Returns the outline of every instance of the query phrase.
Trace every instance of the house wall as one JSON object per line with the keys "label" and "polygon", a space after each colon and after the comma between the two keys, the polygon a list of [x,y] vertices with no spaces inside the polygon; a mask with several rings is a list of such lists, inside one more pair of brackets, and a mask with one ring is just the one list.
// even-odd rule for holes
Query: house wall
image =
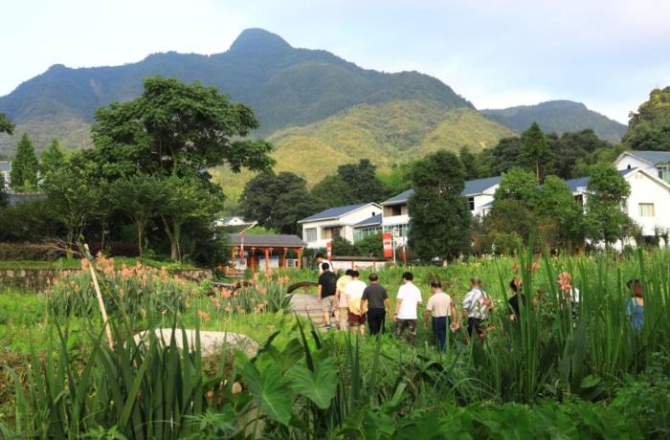
{"label": "house wall", "polygon": [[[307,244],[307,248],[325,248],[327,244],[332,238],[327,235],[327,230],[336,227],[341,227],[340,236],[354,244],[354,225],[364,220],[381,212],[380,206],[370,205],[344,215],[337,219],[333,219],[325,221],[315,221],[302,224],[303,235],[302,238]],[[310,240],[306,231],[311,228],[316,228],[316,240]]]}
{"label": "house wall", "polygon": [[[635,173],[627,179],[631,188],[631,192],[626,205],[627,212],[630,218],[643,228],[643,235],[652,236],[655,232],[655,228],[670,229],[670,189],[656,181],[641,173]],[[649,204],[653,204],[654,217],[641,216],[640,207],[640,203]]]}

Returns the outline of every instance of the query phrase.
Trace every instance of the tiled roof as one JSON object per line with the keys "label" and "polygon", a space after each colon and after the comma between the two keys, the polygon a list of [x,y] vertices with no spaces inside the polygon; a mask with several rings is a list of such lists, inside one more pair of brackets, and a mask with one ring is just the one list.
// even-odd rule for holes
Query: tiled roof
{"label": "tiled roof", "polygon": [[351,205],[330,208],[318,213],[311,216],[298,221],[298,223],[303,223],[317,221],[319,220],[336,219],[344,215],[357,210],[365,206],[370,205],[370,203],[365,203],[361,204]]}
{"label": "tiled roof", "polygon": [[382,222],[382,214],[380,213],[373,216],[371,216],[354,225],[353,228],[380,225]]}
{"label": "tiled roof", "polygon": [[638,158],[654,165],[661,163],[670,162],[670,151],[627,151],[626,153],[630,155]]}
{"label": "tiled roof", "polygon": [[[586,177],[575,178],[577,179],[566,180],[566,182],[570,187],[570,188],[573,193],[577,192],[581,188],[586,188],[590,179],[590,176],[584,176]],[[618,170],[619,174],[624,177],[638,168],[631,168],[633,169]]]}
{"label": "tiled roof", "polygon": [[461,195],[468,196],[482,194],[486,190],[500,183],[502,177],[498,176],[483,178],[474,180],[466,181],[464,189]]}
{"label": "tiled roof", "polygon": [[389,205],[393,205],[407,202],[410,197],[414,194],[414,190],[413,189],[409,189],[393,197],[386,200],[381,203],[382,206]]}
{"label": "tiled roof", "polygon": [[[486,190],[500,183],[501,177],[499,176],[491,177],[466,181],[462,195],[467,196],[481,194]],[[409,189],[391,198],[386,200],[381,203],[382,206],[389,205],[394,205],[403,203],[407,203],[408,199],[414,194],[414,189]]]}
{"label": "tiled roof", "polygon": [[[294,235],[262,234],[244,234],[244,247],[294,247],[306,247],[307,244],[301,240],[298,236]],[[233,246],[240,246],[242,243],[242,238],[241,234],[229,234],[229,243]]]}

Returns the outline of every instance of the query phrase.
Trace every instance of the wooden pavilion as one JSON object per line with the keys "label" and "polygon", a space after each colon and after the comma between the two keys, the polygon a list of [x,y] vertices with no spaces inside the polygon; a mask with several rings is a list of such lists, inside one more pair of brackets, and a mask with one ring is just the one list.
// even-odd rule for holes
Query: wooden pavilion
{"label": "wooden pavilion", "polygon": [[[236,267],[245,266],[253,270],[263,270],[267,271],[274,267],[284,268],[291,267],[300,268],[304,249],[307,245],[298,236],[294,235],[262,234],[242,234],[229,234],[229,242],[231,246],[231,261],[237,262]],[[293,259],[288,258],[288,251],[294,251],[297,258]]]}

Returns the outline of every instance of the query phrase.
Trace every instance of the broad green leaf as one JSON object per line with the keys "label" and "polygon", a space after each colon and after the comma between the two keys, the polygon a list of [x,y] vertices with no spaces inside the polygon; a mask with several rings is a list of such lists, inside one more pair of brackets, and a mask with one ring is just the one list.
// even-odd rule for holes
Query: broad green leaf
{"label": "broad green leaf", "polygon": [[291,415],[292,406],[290,390],[281,374],[278,366],[274,365],[269,365],[261,374],[254,364],[248,361],[244,366],[242,372],[244,379],[248,385],[251,393],[258,402],[260,409],[264,411],[270,418],[283,424],[288,425]]}
{"label": "broad green leaf", "polygon": [[299,364],[294,365],[288,372],[287,376],[290,382],[291,388],[297,394],[307,397],[321,409],[327,409],[336,393],[337,387],[337,369],[330,359],[326,359],[315,364],[315,371],[310,371],[306,366]]}

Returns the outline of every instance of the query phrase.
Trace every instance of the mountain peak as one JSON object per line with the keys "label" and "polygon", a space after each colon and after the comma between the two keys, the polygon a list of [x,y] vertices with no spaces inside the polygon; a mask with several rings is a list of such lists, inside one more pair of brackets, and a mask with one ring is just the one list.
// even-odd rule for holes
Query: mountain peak
{"label": "mountain peak", "polygon": [[263,53],[283,51],[292,48],[284,39],[277,35],[260,28],[251,28],[243,31],[232,44],[229,50],[230,53]]}

